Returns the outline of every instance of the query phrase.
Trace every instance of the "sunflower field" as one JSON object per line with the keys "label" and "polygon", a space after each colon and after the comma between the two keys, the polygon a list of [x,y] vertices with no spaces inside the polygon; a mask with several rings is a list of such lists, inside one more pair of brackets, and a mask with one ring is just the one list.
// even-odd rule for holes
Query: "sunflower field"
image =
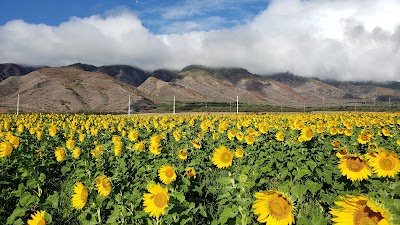
{"label": "sunflower field", "polygon": [[144,116],[83,115],[54,114],[0,115],[0,223],[37,225],[50,224],[213,224],[324,225],[328,224],[347,225],[400,225],[400,113],[323,113],[317,114],[216,115]]}

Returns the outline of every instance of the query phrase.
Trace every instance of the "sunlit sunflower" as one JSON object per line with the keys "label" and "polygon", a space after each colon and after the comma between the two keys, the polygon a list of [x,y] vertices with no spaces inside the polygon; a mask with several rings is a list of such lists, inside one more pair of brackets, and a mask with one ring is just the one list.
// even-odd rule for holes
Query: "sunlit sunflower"
{"label": "sunlit sunflower", "polygon": [[5,141],[0,143],[0,158],[3,158],[8,156],[11,155],[11,154],[13,150],[13,146],[9,141]]}
{"label": "sunlit sunflower", "polygon": [[233,154],[232,153],[228,148],[224,146],[220,146],[219,148],[215,149],[212,160],[213,164],[217,166],[219,169],[228,167],[232,165],[233,158]]}
{"label": "sunlit sunflower", "polygon": [[158,174],[158,175],[160,179],[163,183],[167,185],[171,183],[176,180],[176,174],[174,168],[169,165],[164,165],[159,169]]}
{"label": "sunlit sunflower", "polygon": [[134,149],[140,152],[142,152],[145,148],[145,142],[143,141],[141,141],[134,144]]}
{"label": "sunlit sunflower", "polygon": [[186,150],[185,149],[181,149],[178,151],[178,155],[179,159],[184,160],[186,160],[188,156],[188,154]]}
{"label": "sunlit sunflower", "polygon": [[255,193],[255,200],[252,208],[254,209],[254,214],[258,215],[257,221],[271,225],[290,225],[294,223],[294,219],[293,208],[292,202],[288,196],[278,191],[268,190],[270,191],[264,191]]}
{"label": "sunlit sunflower", "polygon": [[66,156],[65,151],[63,148],[59,147],[57,147],[54,153],[56,157],[56,159],[59,163],[60,162],[64,160]]}
{"label": "sunlit sunflower", "polygon": [[139,135],[138,136],[138,131],[136,130],[130,130],[128,135],[128,139],[133,142],[134,141],[136,141],[137,140]]}
{"label": "sunlit sunflower", "polygon": [[348,154],[348,152],[347,148],[341,148],[337,149],[337,151],[336,156],[340,159],[344,156]]}
{"label": "sunlit sunflower", "polygon": [[31,218],[33,219],[29,219],[27,222],[28,225],[46,225],[45,216],[45,211],[36,211],[35,213],[31,215]]}
{"label": "sunlit sunflower", "polygon": [[197,149],[200,149],[202,145],[201,140],[197,139],[196,139],[192,141],[192,146]]}
{"label": "sunlit sunflower", "polygon": [[341,144],[339,140],[335,140],[331,142],[331,145],[336,148],[338,148],[340,145]]}
{"label": "sunlit sunflower", "polygon": [[75,146],[75,141],[72,139],[70,139],[66,141],[66,147],[68,150],[72,150]]}
{"label": "sunlit sunflower", "polygon": [[123,149],[123,145],[122,141],[117,141],[115,143],[114,141],[114,146],[113,148],[115,157],[116,156],[122,155],[121,154]]}
{"label": "sunlit sunflower", "polygon": [[190,167],[189,167],[185,169],[185,175],[189,177],[190,178],[196,178],[196,172],[194,168]]}
{"label": "sunlit sunflower", "polygon": [[255,141],[255,138],[251,135],[247,135],[245,138],[245,140],[248,145],[252,145]]}
{"label": "sunlit sunflower", "polygon": [[340,159],[339,164],[338,166],[343,176],[346,176],[348,180],[349,179],[353,181],[360,181],[368,178],[372,173],[365,159],[359,156],[349,154],[344,156]]}
{"label": "sunlit sunflower", "polygon": [[370,141],[370,137],[366,134],[363,133],[359,135],[357,139],[358,143],[362,144],[366,144]]}
{"label": "sunlit sunflower", "polygon": [[72,206],[76,209],[82,209],[85,205],[87,201],[88,195],[88,190],[81,182],[77,182],[74,187],[74,193],[72,196],[71,203],[72,201]]}
{"label": "sunlit sunflower", "polygon": [[330,212],[334,217],[332,220],[337,225],[390,225],[390,220],[391,216],[389,212],[381,205],[375,203],[369,199],[363,196],[353,196],[349,195],[344,197],[342,196],[340,197],[341,201],[336,201],[335,204],[339,207],[335,208],[332,208]]}
{"label": "sunlit sunflower", "polygon": [[72,156],[74,159],[78,159],[81,153],[81,149],[79,147],[75,147],[72,152]]}
{"label": "sunlit sunflower", "polygon": [[167,188],[163,188],[161,185],[157,184],[150,184],[147,191],[151,193],[144,193],[143,195],[143,199],[144,211],[149,214],[150,214],[151,217],[158,217],[165,214],[165,210],[167,209],[169,200],[169,197]]}
{"label": "sunlit sunflower", "polygon": [[374,173],[375,173],[380,177],[395,177],[400,171],[400,163],[399,156],[394,152],[389,152],[385,150],[376,153],[373,157],[369,157],[369,162],[372,168]]}
{"label": "sunlit sunflower", "polygon": [[305,141],[309,141],[313,138],[314,134],[312,129],[310,127],[306,127],[302,129],[301,132],[301,137],[302,135]]}
{"label": "sunlit sunflower", "polygon": [[244,156],[244,152],[243,149],[239,148],[237,148],[235,152],[236,153],[234,153],[237,158],[242,158]]}
{"label": "sunlit sunflower", "polygon": [[149,151],[155,155],[157,155],[161,154],[161,150],[162,150],[161,146],[158,144],[150,144],[149,149]]}
{"label": "sunlit sunflower", "polygon": [[284,141],[285,137],[285,134],[281,131],[280,131],[276,133],[275,137],[277,141]]}
{"label": "sunlit sunflower", "polygon": [[96,187],[98,191],[98,192],[101,196],[106,197],[111,193],[112,189],[112,185],[110,180],[107,176],[103,175],[96,178]]}

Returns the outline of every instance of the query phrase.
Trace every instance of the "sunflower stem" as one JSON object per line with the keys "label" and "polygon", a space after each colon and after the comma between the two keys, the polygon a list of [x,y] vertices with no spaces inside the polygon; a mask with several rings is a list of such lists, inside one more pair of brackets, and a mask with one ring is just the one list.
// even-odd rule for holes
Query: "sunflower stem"
{"label": "sunflower stem", "polygon": [[99,224],[102,224],[101,217],[100,207],[99,206],[97,210],[98,220]]}

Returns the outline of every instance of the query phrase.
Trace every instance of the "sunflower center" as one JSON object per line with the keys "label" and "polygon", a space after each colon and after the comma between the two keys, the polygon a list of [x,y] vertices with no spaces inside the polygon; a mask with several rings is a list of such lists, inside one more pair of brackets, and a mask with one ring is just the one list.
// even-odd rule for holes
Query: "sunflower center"
{"label": "sunflower center", "polygon": [[185,157],[186,155],[187,157],[187,153],[184,151],[180,151],[180,155]]}
{"label": "sunflower center", "polygon": [[368,136],[366,135],[361,135],[361,140],[364,141],[368,141]]}
{"label": "sunflower center", "polygon": [[46,223],[44,219],[42,219],[36,224],[39,225],[46,225]]}
{"label": "sunflower center", "polygon": [[231,153],[227,152],[225,152],[221,154],[221,158],[220,158],[222,163],[229,163],[232,159]]}
{"label": "sunflower center", "polygon": [[392,170],[395,166],[395,163],[394,163],[392,158],[386,156],[384,157],[379,160],[379,164],[381,168],[388,171]]}
{"label": "sunflower center", "polygon": [[163,208],[167,203],[167,198],[165,194],[163,193],[158,193],[160,194],[156,194],[154,198],[154,204],[159,208]]}
{"label": "sunflower center", "polygon": [[168,168],[165,172],[165,175],[170,178],[173,177],[174,173],[173,169],[172,168]]}
{"label": "sunflower center", "polygon": [[363,162],[360,158],[356,157],[351,158],[347,159],[346,164],[347,167],[350,171],[357,172],[361,171],[364,167],[365,166]]}
{"label": "sunflower center", "polygon": [[284,198],[281,196],[276,196],[268,202],[268,207],[270,211],[270,214],[276,218],[281,219],[286,219],[290,212],[290,205],[288,201]]}
{"label": "sunflower center", "polygon": [[104,188],[109,188],[110,186],[110,184],[107,180],[103,179],[101,183]]}
{"label": "sunflower center", "polygon": [[364,206],[359,207],[356,211],[353,218],[354,218],[354,224],[357,225],[377,225],[379,221],[383,219],[382,215],[380,213],[372,211],[368,206],[364,205]]}

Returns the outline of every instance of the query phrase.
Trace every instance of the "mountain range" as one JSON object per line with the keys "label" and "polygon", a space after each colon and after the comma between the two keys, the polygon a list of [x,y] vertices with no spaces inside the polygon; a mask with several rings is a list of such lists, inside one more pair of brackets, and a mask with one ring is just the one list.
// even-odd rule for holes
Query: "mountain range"
{"label": "mountain range", "polygon": [[122,113],[128,110],[128,96],[131,95],[131,110],[140,111],[151,109],[154,104],[171,104],[174,95],[179,102],[236,102],[237,95],[240,102],[251,104],[281,105],[297,107],[305,105],[310,106],[332,106],[389,102],[395,103],[400,102],[400,82],[348,82],[302,77],[288,72],[262,76],[252,73],[242,68],[214,68],[197,65],[190,65],[179,71],[175,70],[161,69],[149,72],[136,67],[121,65],[96,66],[79,63],[61,67],[35,66],[27,66],[9,63],[0,65],[0,112],[15,112],[18,95],[20,96],[20,112],[46,112],[69,113],[83,112],[92,113]]}

